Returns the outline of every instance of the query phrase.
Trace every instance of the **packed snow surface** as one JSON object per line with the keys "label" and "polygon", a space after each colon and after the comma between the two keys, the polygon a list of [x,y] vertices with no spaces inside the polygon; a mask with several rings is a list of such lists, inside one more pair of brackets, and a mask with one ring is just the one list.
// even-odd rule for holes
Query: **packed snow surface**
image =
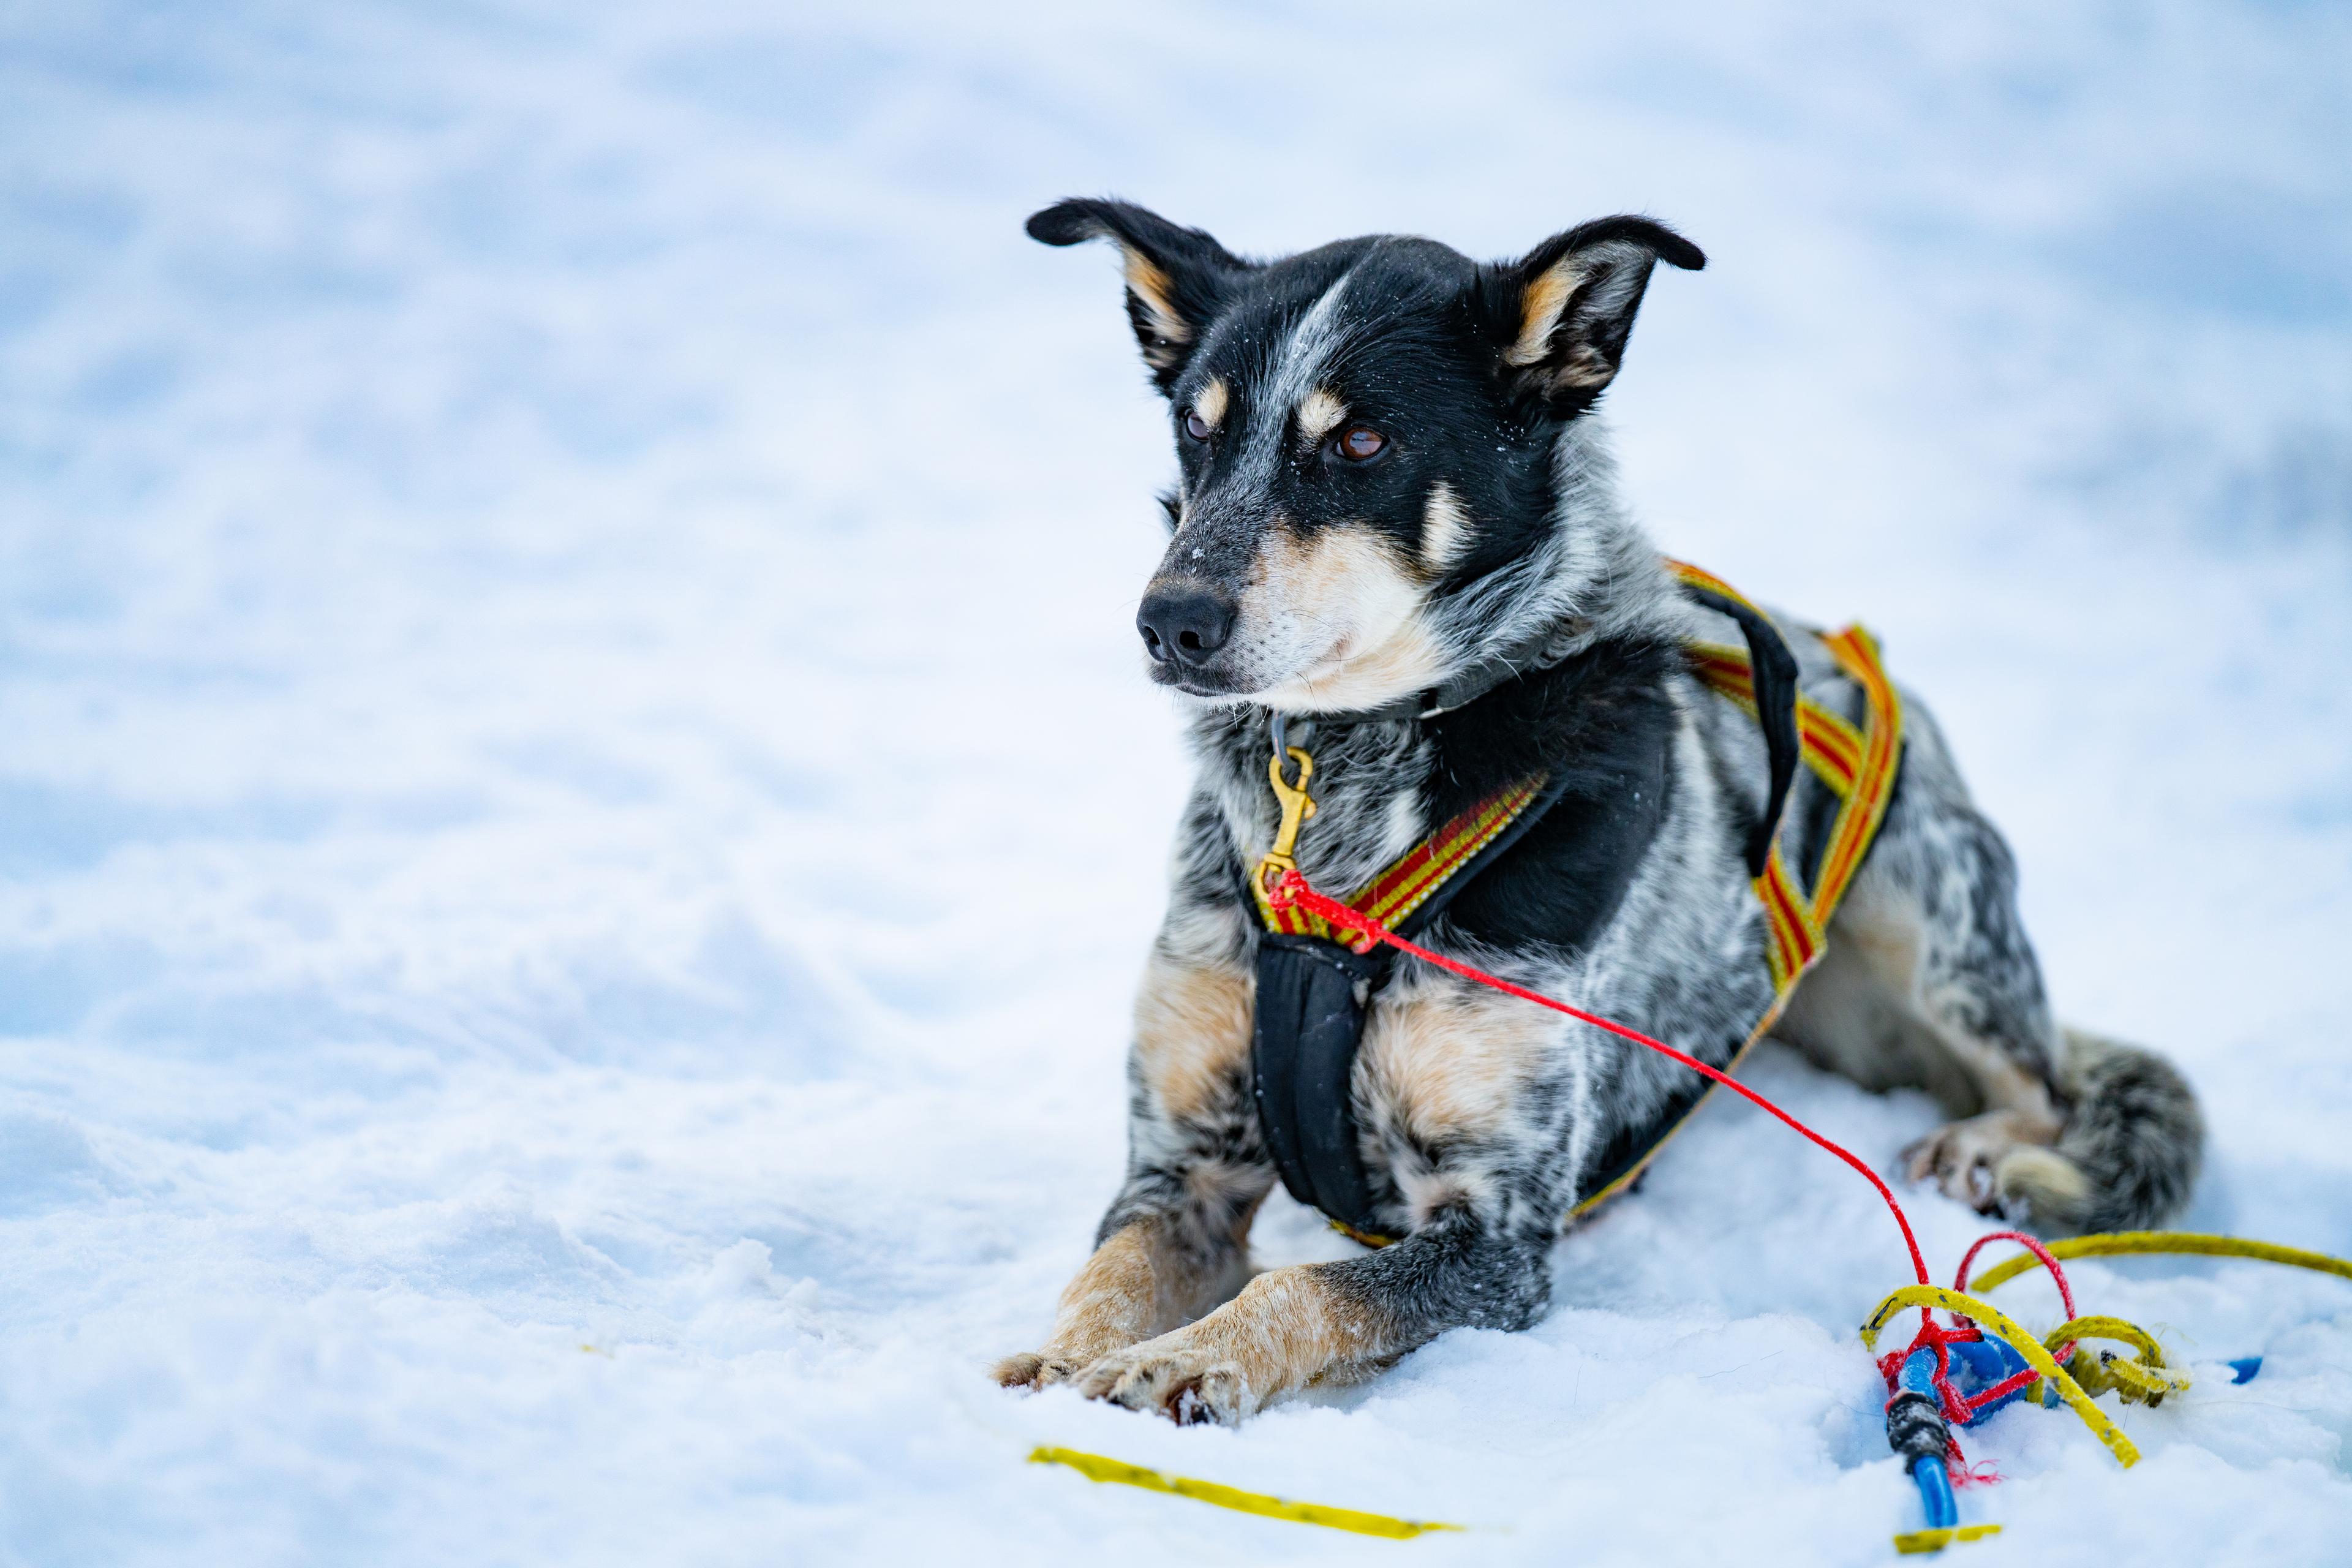
{"label": "packed snow surface", "polygon": [[[2351,23],[2328,6],[1606,8],[903,6],[105,4],[8,7],[0,52],[0,1559],[21,1563],[1881,1563],[1916,1519],[1853,1328],[1906,1273],[1896,1234],[1862,1182],[1753,1110],[1713,1103],[1638,1194],[1558,1247],[1551,1315],[1528,1333],[1453,1332],[1377,1380],[1204,1430],[986,1384],[990,1359],[1036,1343],[1120,1169],[1124,1023],[1185,777],[1172,710],[1142,679],[1130,619],[1172,462],[1102,254],[1035,247],[1019,221],[1056,195],[1117,190],[1262,255],[1374,229],[1433,234],[1486,256],[1620,209],[1675,221],[1715,259],[1656,281],[1611,405],[1631,499],[1664,546],[1811,618],[1864,617],[1939,713],[2022,865],[2028,914],[2065,1015],[2173,1052],[2205,1097],[2213,1151],[2192,1224],[2352,1252],[2352,679]],[[2248,1264],[2078,1266],[2084,1305],[2151,1325],[2199,1386],[2121,1420],[2147,1458],[2126,1473],[2067,1416],[2013,1408],[1970,1442],[2007,1479],[1962,1500],[2008,1529],[1975,1563],[2341,1562],[2352,1556],[2352,1285]],[[1257,1489],[1475,1527],[1401,1544],[1258,1520],[1021,1462],[1048,1441]],[[1763,1054],[1754,1080],[1885,1169],[1934,1114]],[[1348,1249],[1278,1196],[1257,1228],[1266,1264]],[[1907,1200],[1940,1275],[1982,1225],[1924,1192]],[[2045,1327],[2056,1299],[2030,1279],[2001,1300]]]}

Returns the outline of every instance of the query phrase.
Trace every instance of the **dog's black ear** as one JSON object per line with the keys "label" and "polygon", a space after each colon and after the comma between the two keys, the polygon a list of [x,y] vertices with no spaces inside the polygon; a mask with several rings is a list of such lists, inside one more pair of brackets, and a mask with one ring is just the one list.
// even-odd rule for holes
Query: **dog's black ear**
{"label": "dog's black ear", "polygon": [[1065,247],[1093,238],[1111,238],[1122,249],[1128,311],[1145,361],[1163,395],[1173,387],[1207,323],[1233,282],[1252,268],[1203,231],[1180,226],[1142,207],[1115,200],[1073,198],[1034,213],[1026,222],[1026,233],[1042,243]]}
{"label": "dog's black ear", "polygon": [[1659,259],[1686,270],[1703,268],[1706,258],[1698,247],[1665,226],[1639,216],[1621,216],[1591,221],[1547,239],[1517,262],[1483,269],[1484,312],[1507,379],[1562,414],[1580,413],[1614,378],[1654,266]]}

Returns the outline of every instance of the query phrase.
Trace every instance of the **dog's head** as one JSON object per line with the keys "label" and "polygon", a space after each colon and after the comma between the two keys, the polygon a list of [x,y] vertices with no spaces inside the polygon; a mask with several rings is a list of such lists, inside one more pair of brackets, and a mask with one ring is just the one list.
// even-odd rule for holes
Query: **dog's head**
{"label": "dog's head", "polygon": [[1053,246],[1106,237],[1123,252],[1127,310],[1153,381],[1170,402],[1181,479],[1165,502],[1173,537],[1137,616],[1154,680],[1198,697],[1317,712],[1370,709],[1438,683],[1475,658],[1480,587],[1553,535],[1586,466],[1561,460],[1562,437],[1613,379],[1654,262],[1697,269],[1703,253],[1667,227],[1642,217],[1608,217],[1558,234],[1516,262],[1485,266],[1424,238],[1377,237],[1340,242],[1268,264],[1237,258],[1211,237],[1124,202],[1071,199],[1032,216],[1029,235]]}

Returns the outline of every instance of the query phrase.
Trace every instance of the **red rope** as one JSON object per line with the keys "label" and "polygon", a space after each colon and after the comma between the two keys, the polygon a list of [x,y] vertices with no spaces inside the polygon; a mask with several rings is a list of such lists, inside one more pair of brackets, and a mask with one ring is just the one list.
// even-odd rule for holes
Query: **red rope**
{"label": "red rope", "polygon": [[[1648,1047],[1738,1093],[1853,1169],[1869,1182],[1889,1208],[1903,1235],[1919,1284],[1930,1284],[1928,1269],[1907,1218],[1887,1184],[1865,1163],[1840,1144],[1818,1133],[1771,1101],[1725,1073],[1628,1026],[1549,997],[1414,943],[1369,916],[1313,889],[1298,871],[1289,870],[1268,891],[1269,901],[1277,909],[1299,905],[1335,926],[1366,933],[1365,949],[1373,942],[1382,942],[1463,977],[1552,1010]],[[1939,1373],[1944,1364],[1939,1344]]]}
{"label": "red rope", "polygon": [[[1414,943],[1360,910],[1316,891],[1296,869],[1286,872],[1269,889],[1268,900],[1277,909],[1302,907],[1336,928],[1363,933],[1358,952],[1382,942],[1463,977],[1564,1015],[1652,1049],[1736,1092],[1858,1172],[1881,1196],[1900,1229],[1919,1284],[1930,1284],[1928,1271],[1912,1227],[1889,1186],[1864,1161],[1727,1074],[1649,1036],[1607,1017],[1575,1007]],[[1920,1331],[1906,1347],[1880,1358],[1878,1365],[1892,1395],[1902,1364],[1923,1346],[1932,1346],[1937,1359],[1932,1382],[1949,1424],[1966,1426],[1979,1410],[2034,1383],[2042,1375],[2030,1367],[1985,1389],[1972,1398],[1962,1395],[1951,1381],[1949,1343],[1981,1341],[1983,1331],[1956,1312],[1951,1329],[1937,1325],[1930,1311],[1922,1308]],[[1976,1253],[1992,1240],[2019,1241],[2040,1259],[2056,1282],[2068,1320],[2077,1316],[2069,1284],[2056,1258],[2034,1238],[2016,1231],[1997,1231],[1979,1238],[1963,1258],[1955,1279],[1954,1292],[1963,1294]],[[1945,1463],[1957,1484],[1998,1481],[1999,1476],[1969,1468],[1957,1439],[1951,1437]],[[2070,1342],[2056,1353],[2061,1363],[2074,1347]]]}
{"label": "red rope", "polygon": [[[2021,1231],[2006,1230],[1988,1233],[1972,1244],[1959,1264],[1955,1279],[1954,1291],[1965,1295],[1970,1268],[1978,1252],[1990,1243],[1999,1240],[2012,1240],[2023,1246],[2041,1261],[2055,1283],[2061,1298],[2065,1321],[2070,1321],[2079,1315],[2065,1272],[2057,1258],[2037,1239]],[[1979,1395],[1970,1406],[1988,1403],[2014,1387],[2021,1387],[2041,1375],[2029,1370],[2019,1373]],[[2070,1341],[2053,1351],[2053,1359],[2063,1367],[2079,1342]]]}
{"label": "red rope", "polygon": [[2040,1260],[2054,1280],[2060,1294],[2066,1319],[2070,1321],[2079,1315],[2064,1271],[2056,1258],[2040,1241],[2027,1234],[2011,1229],[1987,1233],[1970,1247],[1958,1266],[1953,1288],[1956,1293],[1965,1294],[1969,1272],[1976,1256],[1987,1245],[1997,1240],[2012,1240],[2023,1246]]}

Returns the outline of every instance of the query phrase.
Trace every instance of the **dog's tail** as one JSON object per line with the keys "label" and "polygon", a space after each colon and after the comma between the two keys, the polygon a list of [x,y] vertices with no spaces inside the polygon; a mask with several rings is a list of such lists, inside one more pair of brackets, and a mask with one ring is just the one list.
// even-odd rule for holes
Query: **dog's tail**
{"label": "dog's tail", "polygon": [[2066,1027],[2058,1083],[2073,1107],[2054,1148],[2017,1148],[2001,1159],[1995,1175],[2006,1206],[2017,1205],[2037,1231],[2063,1234],[2151,1228],[2162,1225],[2186,1203],[2201,1164],[2205,1130],[2202,1117],[2189,1086],[2169,1061],[2146,1049]]}

